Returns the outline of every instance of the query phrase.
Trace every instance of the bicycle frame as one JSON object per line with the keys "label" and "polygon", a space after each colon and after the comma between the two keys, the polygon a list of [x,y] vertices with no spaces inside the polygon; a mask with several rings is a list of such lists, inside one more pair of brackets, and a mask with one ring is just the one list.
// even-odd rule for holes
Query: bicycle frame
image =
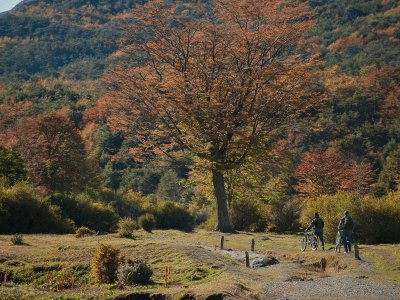
{"label": "bicycle frame", "polygon": [[318,238],[315,234],[314,231],[308,231],[304,233],[304,236],[301,242],[301,251],[305,251],[305,250],[308,244],[311,248],[311,249],[315,251],[318,247]]}

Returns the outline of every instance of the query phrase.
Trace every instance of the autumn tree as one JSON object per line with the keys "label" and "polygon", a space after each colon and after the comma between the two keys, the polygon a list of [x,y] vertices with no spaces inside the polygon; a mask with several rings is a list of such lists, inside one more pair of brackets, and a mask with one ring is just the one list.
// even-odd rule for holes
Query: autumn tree
{"label": "autumn tree", "polygon": [[312,71],[316,65],[314,58],[299,54],[299,49],[304,50],[303,34],[312,27],[312,16],[304,2],[295,0],[219,0],[211,2],[201,1],[196,2],[155,0],[136,7],[132,16],[137,22],[127,28],[125,55],[126,60],[110,74],[106,81],[110,88],[115,108],[113,121],[115,126],[133,131],[140,147],[139,155],[155,149],[172,156],[172,150],[180,149],[191,153],[202,161],[201,166],[211,171],[217,211],[216,231],[232,231],[228,213],[224,174],[229,170],[237,168],[249,157],[258,157],[269,143],[270,137],[283,127],[291,125],[299,117],[314,109],[322,101],[320,79]]}
{"label": "autumn tree", "polygon": [[92,174],[90,163],[87,159],[84,144],[79,134],[68,118],[60,114],[54,113],[47,113],[34,118],[28,119],[21,123],[17,129],[17,146],[26,163],[26,167],[30,181],[36,186],[40,187],[48,191],[65,192],[79,189],[88,183]]}
{"label": "autumn tree", "polygon": [[368,190],[371,182],[374,176],[374,172],[368,163],[358,163],[353,161],[349,164],[345,161],[331,148],[323,152],[306,152],[304,158],[298,166],[294,174],[298,181],[295,188],[302,196],[309,197],[316,197],[322,195],[334,194],[339,190],[354,192],[361,194],[365,194]]}

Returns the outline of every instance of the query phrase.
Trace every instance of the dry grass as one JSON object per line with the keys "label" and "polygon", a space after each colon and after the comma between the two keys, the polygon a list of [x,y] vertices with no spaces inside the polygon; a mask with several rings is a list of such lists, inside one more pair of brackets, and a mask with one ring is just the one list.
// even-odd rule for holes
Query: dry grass
{"label": "dry grass", "polygon": [[[172,295],[179,299],[179,295],[187,294],[204,295],[218,292],[233,294],[250,299],[256,299],[262,290],[262,283],[271,280],[278,280],[286,275],[286,280],[306,280],[318,277],[335,276],[343,274],[367,275],[378,280],[400,282],[400,254],[397,246],[392,245],[370,246],[360,246],[361,257],[371,263],[356,261],[352,255],[337,254],[332,251],[299,251],[300,236],[267,234],[242,234],[225,235],[225,248],[241,251],[249,250],[251,238],[256,238],[256,252],[276,257],[282,263],[272,267],[263,269],[248,269],[239,261],[213,248],[219,244],[221,234],[217,233],[201,231],[194,233],[184,233],[176,231],[156,231],[152,234],[141,231],[134,232],[136,239],[125,239],[112,235],[94,236],[78,239],[71,235],[24,235],[25,245],[21,246],[11,245],[10,236],[0,236],[0,282],[7,275],[7,280],[0,288],[0,299],[27,299],[66,296],[58,299],[103,299],[129,292],[154,292]],[[90,274],[90,261],[95,250],[101,243],[111,245],[119,249],[122,255],[128,258],[141,257],[146,259],[154,270],[153,283],[147,286],[128,287],[123,290],[118,289],[116,284],[110,285],[95,285]],[[166,265],[172,268],[169,288],[164,287],[164,274]],[[327,260],[326,270],[322,271],[320,264],[322,258]]]}

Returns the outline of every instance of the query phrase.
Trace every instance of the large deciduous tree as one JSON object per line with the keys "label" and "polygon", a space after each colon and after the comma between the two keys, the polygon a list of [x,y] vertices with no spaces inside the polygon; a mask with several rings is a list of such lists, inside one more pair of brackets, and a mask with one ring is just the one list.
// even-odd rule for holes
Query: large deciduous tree
{"label": "large deciduous tree", "polygon": [[169,154],[172,149],[181,149],[197,156],[212,173],[212,179],[216,201],[217,219],[216,230],[229,231],[233,228],[229,220],[224,181],[224,173],[241,165],[247,157],[261,155],[271,136],[283,127],[292,124],[299,117],[314,109],[321,101],[322,89],[319,80],[311,70],[315,68],[315,59],[297,51],[305,46],[302,35],[312,27],[312,15],[303,1],[289,0],[237,0],[195,1],[191,2],[154,0],[133,9],[133,16],[136,22],[127,29],[126,60],[111,73],[107,80],[116,109],[115,120],[118,125],[134,130],[142,150],[158,148]]}

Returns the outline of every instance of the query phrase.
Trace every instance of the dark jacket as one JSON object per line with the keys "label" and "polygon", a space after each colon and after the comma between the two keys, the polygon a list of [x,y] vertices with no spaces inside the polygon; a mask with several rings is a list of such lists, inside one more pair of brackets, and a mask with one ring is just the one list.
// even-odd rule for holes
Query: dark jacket
{"label": "dark jacket", "polygon": [[339,230],[344,230],[350,232],[352,232],[354,228],[354,223],[353,219],[349,216],[345,217],[343,217],[340,221],[338,227]]}
{"label": "dark jacket", "polygon": [[319,217],[314,217],[311,222],[307,229],[309,229],[311,228],[318,232],[322,232],[324,227],[324,221]]}

